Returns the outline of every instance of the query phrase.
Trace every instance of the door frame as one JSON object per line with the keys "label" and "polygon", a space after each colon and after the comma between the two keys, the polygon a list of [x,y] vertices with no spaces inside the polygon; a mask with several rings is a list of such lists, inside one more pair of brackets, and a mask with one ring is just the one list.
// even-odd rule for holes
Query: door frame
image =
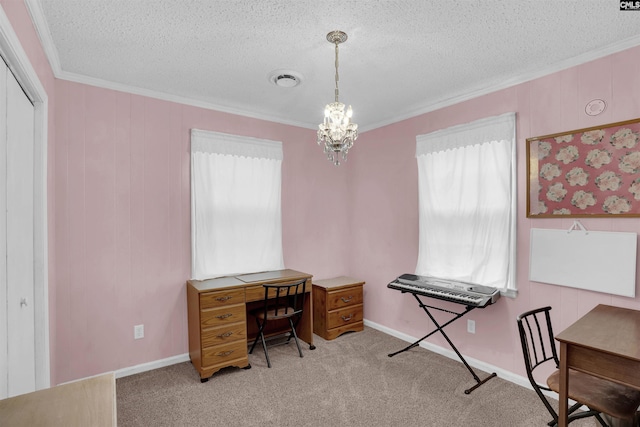
{"label": "door frame", "polygon": [[49,307],[48,288],[48,243],[47,204],[47,147],[48,125],[48,96],[1,5],[0,6],[0,54],[4,59],[29,99],[33,102],[35,115],[34,132],[35,136],[34,141],[34,269],[35,351],[35,370],[36,390],[50,387]]}

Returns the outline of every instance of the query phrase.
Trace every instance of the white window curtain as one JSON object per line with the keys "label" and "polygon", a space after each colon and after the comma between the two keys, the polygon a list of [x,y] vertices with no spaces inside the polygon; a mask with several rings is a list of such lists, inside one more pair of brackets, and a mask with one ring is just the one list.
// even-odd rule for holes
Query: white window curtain
{"label": "white window curtain", "polygon": [[280,269],[284,268],[282,248],[281,201],[281,167],[283,156],[281,142],[272,141],[193,129],[191,133],[191,189],[192,217],[192,278],[200,280],[220,276]]}
{"label": "white window curtain", "polygon": [[508,293],[515,291],[516,230],[516,168],[515,113],[507,113],[502,115],[479,120],[417,137],[416,155],[419,175],[419,252],[416,274],[463,280],[499,288]]}

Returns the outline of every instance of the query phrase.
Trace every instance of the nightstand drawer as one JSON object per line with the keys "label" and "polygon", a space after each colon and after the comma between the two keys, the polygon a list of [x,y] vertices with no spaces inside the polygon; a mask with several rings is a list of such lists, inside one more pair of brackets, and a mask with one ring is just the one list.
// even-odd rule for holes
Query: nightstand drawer
{"label": "nightstand drawer", "polygon": [[244,303],[244,289],[231,289],[233,290],[228,290],[205,293],[200,295],[200,310],[211,308],[221,307],[229,305]]}
{"label": "nightstand drawer", "polygon": [[246,325],[243,321],[239,323],[231,324],[213,328],[202,331],[201,340],[201,346],[204,348],[216,345],[228,343],[238,340],[242,340],[246,341]]}
{"label": "nightstand drawer", "polygon": [[239,322],[245,322],[246,318],[245,304],[236,304],[238,305],[227,306],[219,308],[203,310],[201,312],[201,329]]}
{"label": "nightstand drawer", "polygon": [[358,286],[351,288],[333,292],[329,292],[327,296],[327,310],[332,310],[354,305],[363,304],[363,297],[362,286]]}
{"label": "nightstand drawer", "polygon": [[329,312],[327,325],[328,329],[330,329],[349,324],[363,321],[363,304],[358,305],[352,306],[337,310]]}

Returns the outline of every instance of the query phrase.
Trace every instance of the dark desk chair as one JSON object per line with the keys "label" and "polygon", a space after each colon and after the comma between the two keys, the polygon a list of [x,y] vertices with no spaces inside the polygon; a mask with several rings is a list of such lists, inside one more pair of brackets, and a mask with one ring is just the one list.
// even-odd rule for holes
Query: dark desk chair
{"label": "dark desk chair", "polygon": [[[287,319],[290,329],[284,333],[290,335],[287,339],[287,343],[294,338],[300,357],[304,357],[302,353],[296,332],[296,328],[302,316],[304,304],[306,287],[306,278],[292,283],[264,284],[265,295],[263,307],[252,312],[256,319],[259,328],[258,333],[249,352],[252,353],[259,339],[261,340],[268,366],[270,369],[271,365],[265,339],[265,328],[268,322]],[[275,335],[282,335],[282,333]]]}
{"label": "dark desk chair", "polygon": [[[559,360],[556,349],[550,316],[551,307],[544,307],[523,313],[517,319],[518,326],[526,369],[529,380],[533,388],[553,418],[548,426],[557,426],[558,420],[558,415],[541,390],[559,392]],[[604,413],[619,419],[632,420],[640,404],[640,392],[636,390],[605,380],[596,377],[571,370],[569,374],[569,397],[577,403],[569,408],[569,422],[577,419],[594,416],[602,426],[609,427],[599,414]],[[536,381],[533,373],[538,367],[548,365],[547,362],[554,364],[556,369],[547,379],[548,388],[541,385]],[[587,406],[588,411],[574,412],[582,406]]]}

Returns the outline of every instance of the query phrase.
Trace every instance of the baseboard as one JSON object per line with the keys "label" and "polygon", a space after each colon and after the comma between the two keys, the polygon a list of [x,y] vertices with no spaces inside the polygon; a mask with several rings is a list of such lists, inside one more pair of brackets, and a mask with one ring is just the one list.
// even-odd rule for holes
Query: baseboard
{"label": "baseboard", "polygon": [[[187,352],[185,354],[174,356],[121,369],[115,371],[116,378],[120,378],[188,361],[190,360]],[[465,355],[466,361],[473,367],[486,372],[495,372],[499,377],[518,385],[532,390],[532,388],[527,378],[513,373],[479,360],[469,357]],[[364,324],[372,328],[410,343],[415,342],[418,338],[409,335],[368,320],[364,318]],[[454,351],[424,341],[420,343],[420,347],[454,360],[459,361],[458,357]]]}
{"label": "baseboard", "polygon": [[115,371],[116,378],[120,378],[144,372],[168,366],[175,364],[186,362],[190,360],[188,352],[184,354],[178,355],[163,359],[145,363],[121,369]]}
{"label": "baseboard", "polygon": [[[121,369],[114,371],[116,378],[120,378],[156,369],[168,366],[175,364],[189,361],[189,353],[178,355]],[[513,383],[531,390],[533,390],[527,378],[513,373],[490,364],[464,355],[469,365],[485,372],[494,372],[501,378]],[[409,335],[387,327],[366,319],[364,319],[365,326],[367,326],[410,343],[415,342],[418,338]],[[454,351],[424,341],[420,343],[420,347],[454,360],[459,361],[458,357]],[[556,394],[549,394],[549,397],[557,399]]]}
{"label": "baseboard", "polygon": [[[469,365],[482,371],[491,373],[495,372],[499,377],[513,383],[531,390],[533,390],[529,382],[528,378],[521,376],[482,361],[463,355]],[[416,342],[417,338],[365,319],[364,324],[372,328],[410,343]],[[428,342],[422,341],[419,346],[433,352],[457,361],[461,361],[455,352],[433,344]],[[551,395],[549,396],[557,399],[557,396]]]}
{"label": "baseboard", "polygon": [[[533,389],[528,378],[518,375],[482,361],[463,355],[469,365],[485,372],[495,372],[497,376],[508,381],[533,391]],[[408,335],[387,327],[368,320],[364,318],[364,324],[372,328],[410,343],[415,342],[418,338]],[[423,341],[419,346],[433,352],[457,361],[460,361],[457,355],[454,351]],[[554,400],[558,400],[558,395],[553,392],[542,391],[544,395]],[[575,402],[569,398],[569,404],[571,405]],[[586,411],[589,408],[583,407],[581,409]]]}

